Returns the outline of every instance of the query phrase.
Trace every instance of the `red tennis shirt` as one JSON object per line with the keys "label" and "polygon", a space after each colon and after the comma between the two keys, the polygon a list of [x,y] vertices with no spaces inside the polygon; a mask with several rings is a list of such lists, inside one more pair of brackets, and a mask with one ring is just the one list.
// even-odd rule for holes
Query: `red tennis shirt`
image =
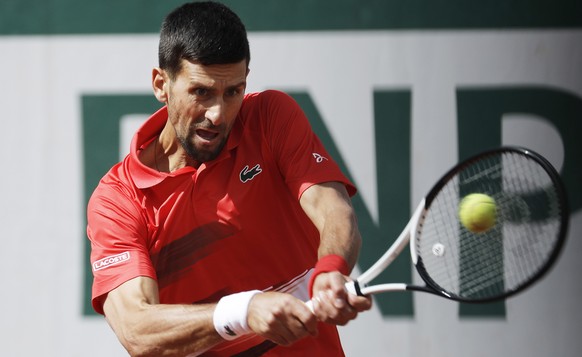
{"label": "red tennis shirt", "polygon": [[[164,107],[150,117],[137,132],[133,138],[129,154],[103,177],[89,201],[87,233],[92,246],[91,261],[94,278],[92,303],[96,312],[103,313],[102,304],[107,293],[130,279],[140,276],[150,277],[158,282],[161,304],[191,304],[218,301],[222,296],[248,290],[274,290],[288,292],[307,301],[307,280],[317,260],[319,233],[300,207],[299,199],[304,191],[313,184],[332,181],[343,182],[351,195],[356,189],[342,173],[313,132],[302,110],[291,97],[276,90],[246,95],[225,147],[216,159],[202,164],[199,168],[186,167],[171,173],[161,173],[143,165],[138,158],[139,152],[158,136],[167,121],[167,111]],[[335,326],[320,323],[318,338],[306,338],[289,347],[281,347],[251,335],[221,345],[204,356],[287,356],[308,355],[343,356]]]}

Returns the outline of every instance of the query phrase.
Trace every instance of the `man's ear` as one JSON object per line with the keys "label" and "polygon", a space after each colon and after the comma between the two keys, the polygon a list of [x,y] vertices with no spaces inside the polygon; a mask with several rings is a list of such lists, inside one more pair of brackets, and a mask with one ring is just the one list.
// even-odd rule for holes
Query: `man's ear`
{"label": "man's ear", "polygon": [[158,101],[163,103],[167,103],[168,99],[169,83],[169,79],[166,72],[162,69],[156,66],[152,71],[152,86],[154,94]]}

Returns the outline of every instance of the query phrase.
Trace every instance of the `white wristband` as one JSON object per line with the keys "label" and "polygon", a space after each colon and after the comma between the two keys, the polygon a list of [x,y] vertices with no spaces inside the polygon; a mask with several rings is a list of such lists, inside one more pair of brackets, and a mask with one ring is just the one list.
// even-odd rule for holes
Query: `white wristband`
{"label": "white wristband", "polygon": [[252,332],[249,327],[247,321],[248,308],[250,301],[254,295],[262,292],[258,290],[253,290],[225,296],[219,300],[214,312],[213,319],[214,326],[219,335],[226,340],[233,340],[241,336]]}

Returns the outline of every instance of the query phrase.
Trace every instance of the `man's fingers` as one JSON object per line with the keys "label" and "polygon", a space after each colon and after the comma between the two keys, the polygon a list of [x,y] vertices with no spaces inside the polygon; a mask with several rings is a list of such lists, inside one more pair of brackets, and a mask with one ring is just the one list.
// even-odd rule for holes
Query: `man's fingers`
{"label": "man's fingers", "polygon": [[254,332],[278,344],[287,346],[300,339],[308,335],[317,335],[317,320],[315,316],[303,302],[287,294],[275,293],[263,293],[253,301],[253,305],[249,310],[249,315],[248,319],[249,323]]}

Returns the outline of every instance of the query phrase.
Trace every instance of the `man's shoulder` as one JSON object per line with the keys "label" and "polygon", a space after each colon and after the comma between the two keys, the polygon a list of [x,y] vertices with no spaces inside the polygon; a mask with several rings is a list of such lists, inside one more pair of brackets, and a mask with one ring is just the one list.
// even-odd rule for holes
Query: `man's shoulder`
{"label": "man's shoulder", "polygon": [[279,103],[283,104],[285,103],[294,102],[293,98],[288,94],[282,91],[273,89],[264,90],[264,91],[248,93],[245,96],[243,103],[245,105],[270,105]]}
{"label": "man's shoulder", "polygon": [[288,94],[282,91],[269,89],[264,91],[246,94],[240,113],[243,123],[255,122],[253,123],[267,122],[271,123],[281,121],[285,121],[287,117],[292,117],[299,109],[298,103]]}
{"label": "man's shoulder", "polygon": [[112,166],[110,170],[101,178],[94,191],[91,198],[97,197],[118,200],[125,196],[126,197],[130,197],[135,196],[136,188],[127,169],[127,162],[130,158],[128,154],[124,160]]}

